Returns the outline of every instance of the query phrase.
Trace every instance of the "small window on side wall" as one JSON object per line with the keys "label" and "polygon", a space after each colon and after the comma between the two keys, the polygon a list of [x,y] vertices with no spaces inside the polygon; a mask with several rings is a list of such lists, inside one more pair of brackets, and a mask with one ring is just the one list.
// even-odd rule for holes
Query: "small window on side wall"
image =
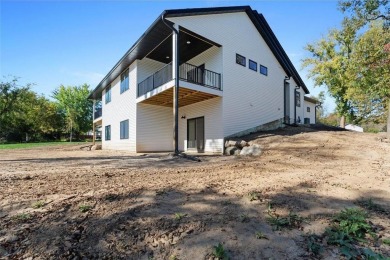
{"label": "small window on side wall", "polygon": [[105,125],[105,139],[106,141],[111,140],[111,125],[107,125],[106,127]]}
{"label": "small window on side wall", "polygon": [[237,54],[236,55],[236,63],[245,67],[246,65],[246,58],[244,56]]}
{"label": "small window on side wall", "polygon": [[129,120],[125,120],[120,122],[120,139],[129,139]]}
{"label": "small window on side wall", "polygon": [[307,112],[310,112],[310,107],[307,107]]}
{"label": "small window on side wall", "polygon": [[260,73],[266,76],[268,75],[268,68],[262,65],[260,65]]}
{"label": "small window on side wall", "polygon": [[249,69],[250,69],[257,72],[257,63],[255,61],[249,60]]}
{"label": "small window on side wall", "polygon": [[301,106],[300,93],[299,91],[296,91],[295,98],[296,96],[296,106],[299,107]]}
{"label": "small window on side wall", "polygon": [[105,102],[107,105],[110,101],[111,103],[111,86],[107,87],[105,94]]}
{"label": "small window on side wall", "polygon": [[121,94],[127,90],[129,89],[129,69],[126,70],[126,71],[121,74],[120,92]]}

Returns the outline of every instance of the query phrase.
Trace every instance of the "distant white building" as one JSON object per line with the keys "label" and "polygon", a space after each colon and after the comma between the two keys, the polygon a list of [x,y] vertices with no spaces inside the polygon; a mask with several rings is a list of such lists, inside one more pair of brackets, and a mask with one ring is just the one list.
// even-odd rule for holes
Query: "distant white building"
{"label": "distant white building", "polygon": [[362,127],[351,124],[349,124],[345,126],[345,129],[358,132],[364,132],[363,128]]}
{"label": "distant white building", "polygon": [[243,135],[255,131],[280,127],[285,123],[315,123],[315,103],[303,98],[309,91],[263,16],[248,6],[165,10],[103,79],[88,97],[103,105],[95,107],[93,126],[102,126],[102,149],[120,149],[137,152],[168,151],[190,151],[223,153],[224,149],[224,138]]}

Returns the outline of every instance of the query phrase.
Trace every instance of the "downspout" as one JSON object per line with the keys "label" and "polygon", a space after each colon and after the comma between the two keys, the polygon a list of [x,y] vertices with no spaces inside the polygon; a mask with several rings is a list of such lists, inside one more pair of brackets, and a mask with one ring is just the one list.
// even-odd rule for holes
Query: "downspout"
{"label": "downspout", "polygon": [[296,100],[297,102],[296,98],[297,90],[300,89],[300,86],[296,86],[294,90],[294,123],[295,125],[297,120],[296,119],[297,115],[296,117],[296,110],[297,104]]}
{"label": "downspout", "polygon": [[179,94],[179,31],[175,28],[166,22],[165,17],[166,13],[164,12],[161,17],[163,23],[172,30],[175,35],[176,33],[176,37],[175,56],[175,60],[171,62],[173,63],[171,64],[175,63],[175,75],[176,75],[175,79],[174,94],[173,100],[174,120],[174,131],[173,135],[174,152],[176,155],[179,154],[178,143],[178,130],[179,112],[178,110],[179,106],[179,102],[178,98]]}
{"label": "downspout", "polygon": [[290,76],[285,76],[283,83],[283,87],[284,99],[284,105],[283,103],[284,109],[284,124],[289,123],[288,121],[287,123],[287,117],[286,113],[287,115],[286,99],[286,84],[289,79],[290,81]]}

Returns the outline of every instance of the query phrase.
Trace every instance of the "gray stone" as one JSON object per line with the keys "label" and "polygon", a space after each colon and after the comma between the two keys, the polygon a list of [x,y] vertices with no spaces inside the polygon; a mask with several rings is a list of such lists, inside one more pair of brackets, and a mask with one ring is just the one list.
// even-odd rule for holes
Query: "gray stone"
{"label": "gray stone", "polygon": [[225,142],[225,148],[229,147],[233,147],[237,145],[237,142],[236,141],[228,140]]}
{"label": "gray stone", "polygon": [[261,155],[261,149],[260,145],[254,144],[253,145],[245,147],[241,150],[240,155],[243,156],[257,156]]}
{"label": "gray stone", "polygon": [[12,235],[7,235],[4,237],[0,239],[0,242],[5,243],[12,243],[18,241],[19,239],[16,235],[10,234]]}
{"label": "gray stone", "polygon": [[234,155],[235,153],[238,149],[238,148],[234,146],[230,146],[225,149],[225,154],[228,155]]}
{"label": "gray stone", "polygon": [[97,150],[101,150],[102,149],[102,145],[98,144],[96,144],[91,147],[91,151]]}
{"label": "gray stone", "polygon": [[249,145],[248,144],[246,141],[242,140],[240,141],[238,141],[236,145],[237,147],[241,149]]}

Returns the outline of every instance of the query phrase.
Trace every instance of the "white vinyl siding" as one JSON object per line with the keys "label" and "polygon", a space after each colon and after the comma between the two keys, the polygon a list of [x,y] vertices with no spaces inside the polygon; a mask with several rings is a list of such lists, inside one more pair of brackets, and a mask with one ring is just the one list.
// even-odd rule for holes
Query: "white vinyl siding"
{"label": "white vinyl siding", "polygon": [[[111,125],[111,140],[109,141],[102,140],[102,145],[103,149],[126,150],[135,152],[136,148],[136,105],[135,101],[136,97],[136,89],[137,75],[136,71],[137,61],[129,66],[129,82],[130,86],[128,91],[120,93],[120,86],[121,76],[117,77],[111,84],[111,94],[112,102],[106,104],[103,101],[103,114],[102,119],[103,125]],[[129,139],[120,139],[120,122],[126,119],[129,119]],[[105,134],[105,129],[103,128],[103,137]],[[103,91],[103,95],[105,95],[105,91]]]}
{"label": "white vinyl siding", "polygon": [[[245,12],[235,13],[219,14],[195,16],[168,18],[169,20],[222,45],[221,50],[222,50],[223,102],[223,118],[224,136],[228,136],[244,130],[276,120],[283,118],[284,96],[284,86],[283,81],[286,74],[277,60]],[[267,67],[268,71],[268,76],[264,76],[236,63],[236,54],[239,54],[260,64]]]}
{"label": "white vinyl siding", "polygon": [[[139,103],[137,109],[137,152],[144,152],[173,151],[173,114],[172,108]],[[200,117],[204,117],[205,129],[205,152],[223,153],[223,137],[222,114],[222,98],[219,97],[179,108],[179,150],[183,151],[187,151],[187,120],[193,118]]]}
{"label": "white vinyl siding", "polygon": [[[304,101],[304,118],[309,118],[310,120],[310,124],[314,124],[316,123],[315,114],[315,106],[317,105],[308,101]],[[310,108],[310,112],[307,112],[307,108],[309,107]]]}

